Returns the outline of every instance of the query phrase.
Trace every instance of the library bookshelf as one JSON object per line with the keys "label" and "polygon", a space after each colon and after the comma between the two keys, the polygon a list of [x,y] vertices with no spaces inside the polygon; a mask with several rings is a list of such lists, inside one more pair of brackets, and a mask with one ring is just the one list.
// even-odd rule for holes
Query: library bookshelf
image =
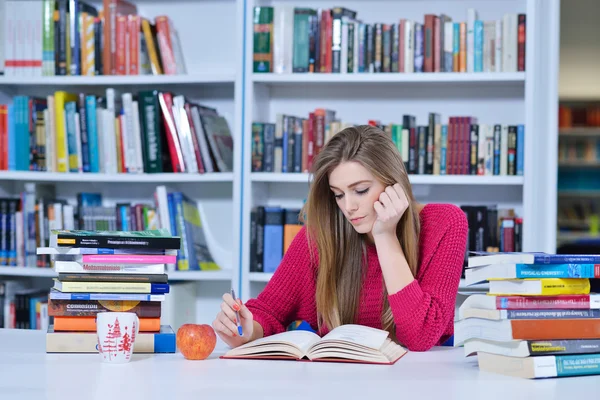
{"label": "library bookshelf", "polygon": [[[90,76],[74,75],[58,76],[0,75],[0,104],[11,104],[13,97],[21,95],[45,97],[59,90],[104,96],[108,88],[114,89],[115,97],[120,100],[123,93],[131,93],[135,96],[141,90],[170,91],[174,96],[183,95],[191,102],[214,108],[227,120],[235,145],[241,143],[241,85],[242,71],[238,67],[242,61],[240,20],[244,2],[237,0],[174,0],[167,3],[155,0],[130,0],[137,8],[137,14],[154,22],[157,16],[167,15],[177,32],[186,69],[184,73],[171,74],[103,75]],[[205,225],[211,229],[207,239],[219,248],[222,271],[169,271],[168,275],[174,291],[179,283],[185,286],[183,299],[189,299],[190,284],[195,302],[191,308],[184,305],[182,313],[188,315],[190,309],[195,310],[190,322],[212,323],[223,294],[239,283],[238,228],[241,178],[240,169],[241,146],[234,146],[234,167],[232,172],[195,173],[74,173],[19,171],[0,171],[0,197],[18,197],[26,185],[33,184],[37,187],[50,188],[58,198],[76,206],[78,192],[101,193],[104,206],[113,206],[119,203],[142,203],[154,205],[153,196],[157,186],[163,185],[172,190],[182,192],[201,207]],[[28,279],[36,287],[52,287],[55,270],[22,265],[0,267],[0,280]],[[104,1],[90,0],[88,3],[102,11]],[[0,19],[0,28],[4,29],[3,15]]]}
{"label": "library bookshelf", "polygon": [[[345,1],[343,6],[358,12],[359,18],[367,22],[397,23],[400,17],[422,22],[425,13],[446,14],[456,21],[467,22],[467,9],[475,8],[481,20],[501,19],[505,13],[524,13],[527,17],[525,71],[484,73],[368,73],[348,74],[326,73],[253,73],[253,10],[255,6],[331,8],[340,4],[330,0],[301,1],[215,0],[174,0],[167,3],[156,0],[133,0],[142,16],[149,18],[164,14],[169,15],[178,31],[187,70],[186,75],[96,76],[0,77],[0,104],[9,102],[16,95],[46,96],[57,90],[101,94],[110,86],[120,93],[145,89],[169,90],[217,109],[228,121],[234,140],[233,173],[204,174],[91,174],[0,171],[0,197],[17,197],[26,183],[51,185],[59,196],[74,204],[78,192],[89,191],[102,193],[106,203],[112,205],[121,202],[151,202],[155,186],[162,184],[184,192],[204,208],[211,236],[225,254],[231,269],[223,271],[171,271],[168,276],[175,281],[193,281],[196,285],[196,322],[210,323],[218,310],[222,295],[233,286],[244,301],[259,294],[272,275],[267,273],[250,272],[250,217],[253,206],[268,205],[299,208],[306,197],[310,182],[309,174],[252,172],[252,122],[274,122],[279,113],[306,116],[317,107],[335,110],[344,122],[366,123],[370,118],[387,122],[401,122],[403,113],[415,115],[419,125],[426,125],[428,112],[439,112],[445,124],[449,115],[472,115],[486,123],[525,125],[523,176],[410,175],[415,195],[420,202],[445,202],[460,205],[495,205],[514,209],[523,219],[523,250],[554,251],[556,240],[556,166],[557,129],[556,116],[558,49],[558,0],[470,0],[426,1],[409,0]],[[33,279],[49,286],[53,272],[30,267],[2,267],[0,278],[19,276]]]}
{"label": "library bookshelf", "polygon": [[[253,122],[276,124],[280,114],[306,118],[318,108],[335,111],[335,117],[343,122],[365,124],[372,119],[384,125],[391,123],[402,124],[402,114],[416,115],[417,125],[427,125],[429,112],[439,113],[443,124],[448,122],[449,116],[466,115],[477,117],[479,123],[498,124],[521,124],[525,125],[523,174],[517,176],[437,175],[409,174],[416,200],[424,203],[441,202],[463,205],[484,205],[511,208],[523,219],[523,251],[555,251],[556,186],[557,106],[558,23],[559,2],[534,0],[486,1],[455,0],[445,1],[346,1],[343,5],[330,1],[256,1],[247,1],[245,13],[244,105],[242,171],[242,197],[240,257],[242,294],[244,298],[254,297],[262,291],[272,274],[264,272],[250,272],[251,212],[258,206],[278,206],[284,208],[299,209],[305,201],[310,183],[310,175],[300,172],[253,172]],[[526,14],[525,70],[498,72],[394,72],[368,73],[294,72],[284,52],[279,64],[270,70],[256,71],[253,63],[255,7],[274,7],[274,20],[284,8],[303,7],[318,10],[340,6],[357,12],[355,19],[367,24],[397,24],[402,18],[423,23],[425,14],[447,15],[455,22],[467,22],[469,9],[475,9],[479,20],[501,20],[505,14]],[[274,31],[285,37],[285,26],[275,26]],[[274,48],[281,46],[285,41],[278,43],[275,37]],[[342,22],[342,39],[346,32]],[[288,30],[287,35],[294,38],[294,33]]]}

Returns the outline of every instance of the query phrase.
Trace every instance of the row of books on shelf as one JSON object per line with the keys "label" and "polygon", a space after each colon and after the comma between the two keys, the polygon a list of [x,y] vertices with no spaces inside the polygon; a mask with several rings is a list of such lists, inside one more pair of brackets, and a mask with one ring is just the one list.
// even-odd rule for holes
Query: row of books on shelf
{"label": "row of books on shelf", "polygon": [[526,14],[506,13],[501,18],[485,20],[479,18],[477,9],[467,8],[466,21],[453,21],[448,15],[427,13],[422,21],[401,18],[395,22],[365,22],[355,10],[342,7],[322,8],[295,7],[288,5],[254,7],[254,27],[253,72],[260,73],[392,73],[449,72],[508,72],[525,71],[526,43]]}
{"label": "row of books on shelf", "polygon": [[230,172],[233,167],[233,141],[227,120],[214,108],[194,103],[185,97],[166,91],[150,90],[117,94],[114,88],[107,88],[103,97],[91,94],[57,91],[46,97],[14,96],[12,104],[0,104],[0,170],[35,171],[83,173],[153,173],[168,172],[185,173]]}
{"label": "row of books on shelf", "polygon": [[[426,125],[417,125],[415,115],[403,115],[401,124],[395,123],[383,124],[378,120],[368,120],[368,124],[380,127],[391,137],[401,155],[409,174],[448,175],[523,175],[524,163],[524,142],[525,128],[523,124],[502,124],[482,123],[477,117],[467,116],[450,116],[447,123],[443,123],[439,113],[431,112]],[[302,117],[281,113],[277,114],[275,123],[267,122],[254,122],[252,126],[252,143],[251,172],[274,172],[293,173],[310,172],[314,158],[333,135],[341,130],[354,124],[342,121],[336,117],[336,111],[322,108],[317,108],[306,117]]]}
{"label": "row of books on shelf", "polygon": [[[223,268],[215,262],[208,246],[202,223],[203,217],[197,203],[181,191],[174,191],[163,185],[156,187],[153,200],[146,203],[119,202],[111,206],[104,205],[102,193],[81,192],[77,194],[76,204],[71,204],[57,196],[53,186],[27,183],[19,198],[0,198],[0,266],[23,266],[41,268],[55,268],[51,258],[46,255],[36,254],[36,248],[50,246],[51,230],[118,231],[116,232],[165,230],[170,233],[181,237],[181,247],[174,262],[168,262],[168,270],[219,270]],[[102,264],[86,263],[89,268],[101,268]]]}
{"label": "row of books on shelf", "polygon": [[522,252],[522,246],[523,218],[519,216],[513,208],[502,208],[496,205],[461,205],[460,207],[465,214],[468,224],[467,250],[465,253],[465,260],[462,277],[465,278],[465,269],[468,264],[468,256],[470,252],[488,252],[492,253],[503,252]]}
{"label": "row of books on shelf", "polygon": [[[300,209],[277,206],[266,206],[260,205],[251,209],[250,240],[250,272],[264,272],[271,273],[275,271],[293,240],[302,227],[302,223],[300,219]],[[493,205],[460,205],[468,221],[468,238],[465,256],[465,269],[467,265],[469,251],[485,252],[520,252],[522,248],[522,229],[523,219],[517,216],[514,209],[506,209]]]}
{"label": "row of books on shelf", "polygon": [[596,138],[594,137],[568,137],[562,136],[559,138],[558,159],[559,162],[570,162],[593,163],[598,163],[600,160],[600,136]]}
{"label": "row of books on shelf", "polygon": [[525,253],[474,253],[469,255],[466,279],[468,285],[489,282],[488,293],[469,295],[459,308],[454,331],[454,345],[464,347],[465,357],[477,356],[479,370],[526,378],[549,378],[553,377],[600,374],[600,297],[598,293],[600,273],[600,258],[596,255]]}
{"label": "row of books on shelf", "polygon": [[600,104],[595,101],[580,101],[582,102],[566,103],[559,104],[559,114],[558,116],[560,128],[570,128],[593,127],[600,127]]}
{"label": "row of books on shelf", "polygon": [[178,34],[168,15],[160,15],[150,19],[139,14],[135,4],[122,0],[102,0],[103,8],[97,7],[95,2],[56,0],[22,1],[8,0],[0,4],[0,23],[4,31],[0,38],[3,42],[0,48],[3,63],[0,67],[6,76],[24,76],[28,77],[47,76],[139,75],[186,74],[186,67]]}

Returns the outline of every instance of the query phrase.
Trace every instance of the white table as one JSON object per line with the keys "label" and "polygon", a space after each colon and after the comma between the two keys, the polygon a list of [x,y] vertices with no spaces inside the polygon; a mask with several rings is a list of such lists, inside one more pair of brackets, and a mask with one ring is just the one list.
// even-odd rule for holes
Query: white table
{"label": "white table", "polygon": [[218,399],[237,399],[241,400],[274,398],[331,399],[456,399],[466,400],[473,399],[537,399],[598,398],[600,387],[600,377],[583,377],[537,380],[527,380],[480,372],[475,358],[463,358],[463,349],[441,347],[422,353],[410,352],[392,366],[296,362],[291,361],[226,360],[218,359],[226,348],[218,347],[208,360],[188,361],[180,354],[135,354],[130,363],[119,365],[102,364],[97,354],[45,354],[45,333],[41,331],[0,329],[0,400],[38,399],[77,400],[100,399],[106,400],[125,399],[195,400]]}

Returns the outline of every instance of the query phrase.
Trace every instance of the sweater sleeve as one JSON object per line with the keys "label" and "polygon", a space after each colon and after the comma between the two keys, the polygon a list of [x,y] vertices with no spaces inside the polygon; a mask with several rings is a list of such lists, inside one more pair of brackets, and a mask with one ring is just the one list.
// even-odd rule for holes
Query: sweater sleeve
{"label": "sweater sleeve", "polygon": [[[253,319],[261,325],[264,332],[264,336],[268,336],[285,331],[286,327],[295,320],[301,304],[306,298],[308,294],[304,293],[308,288],[315,286],[309,281],[314,280],[315,264],[310,257],[306,230],[304,226],[296,235],[285,254],[281,262],[263,291],[254,299],[247,300],[246,305],[253,315]],[[313,253],[316,255],[316,248]]]}
{"label": "sweater sleeve", "polygon": [[443,229],[443,233],[437,236],[440,240],[433,240],[437,243],[420,243],[431,250],[429,259],[422,262],[416,279],[404,288],[396,293],[388,296],[390,305],[396,326],[396,334],[398,341],[412,351],[425,351],[439,343],[454,315],[455,302],[463,266],[468,230],[468,223],[463,211],[454,206],[449,212],[444,214],[445,223],[440,222],[437,226]]}

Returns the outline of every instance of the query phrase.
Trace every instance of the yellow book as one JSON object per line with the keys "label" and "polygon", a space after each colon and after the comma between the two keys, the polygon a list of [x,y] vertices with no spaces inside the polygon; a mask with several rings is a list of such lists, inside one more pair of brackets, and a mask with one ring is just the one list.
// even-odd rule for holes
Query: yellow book
{"label": "yellow book", "polygon": [[57,172],[68,172],[68,156],[67,139],[65,113],[65,103],[71,101],[77,101],[77,96],[74,94],[68,93],[64,91],[58,91],[54,93],[55,109],[55,117],[56,137],[55,148]]}
{"label": "yellow book", "polygon": [[161,75],[163,74],[160,62],[159,61],[158,55],[154,38],[153,27],[147,19],[142,18],[141,22],[142,30],[146,44],[146,46],[150,60],[151,68],[153,75]]}
{"label": "yellow book", "polygon": [[147,293],[147,294],[160,292],[161,294],[168,292],[168,284],[160,283],[138,282],[103,282],[105,281],[63,282],[55,278],[53,288],[61,292],[74,293]]}
{"label": "yellow book", "polygon": [[537,296],[578,295],[590,294],[590,283],[589,279],[575,278],[543,278],[541,279],[490,279],[489,282],[490,289],[488,295],[499,295],[506,296],[510,295]]}
{"label": "yellow book", "polygon": [[121,137],[121,130],[120,117],[115,117],[115,139],[116,143],[117,165],[117,172],[120,173],[126,172],[120,167],[124,164],[122,160]]}

